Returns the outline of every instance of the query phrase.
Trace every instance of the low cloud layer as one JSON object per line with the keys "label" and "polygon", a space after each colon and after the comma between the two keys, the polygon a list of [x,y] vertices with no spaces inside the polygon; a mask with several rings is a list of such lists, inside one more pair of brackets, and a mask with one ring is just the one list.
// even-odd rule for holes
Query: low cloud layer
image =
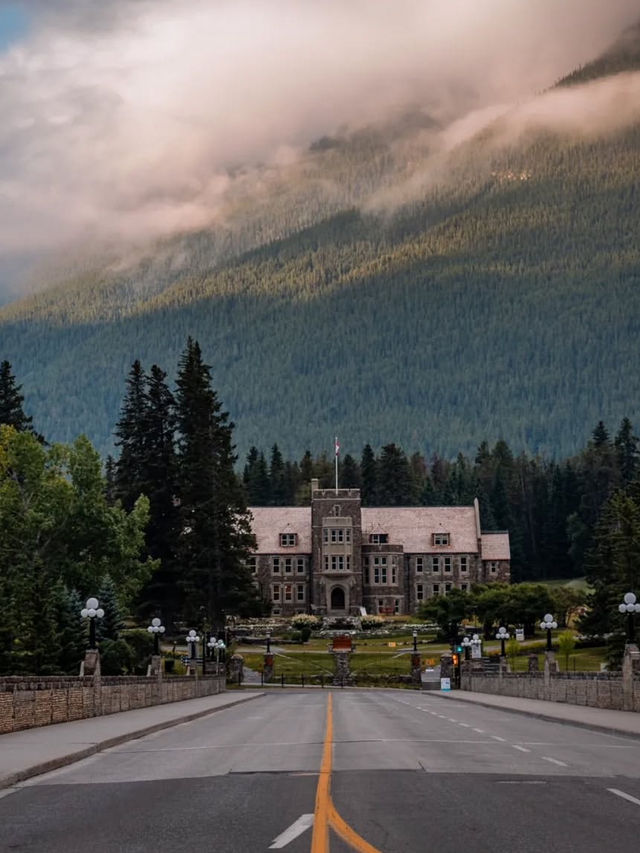
{"label": "low cloud layer", "polygon": [[[28,36],[0,56],[0,254],[56,246],[69,241],[126,236],[137,239],[209,224],[214,218],[240,164],[288,162],[313,140],[342,126],[357,127],[391,114],[406,104],[418,105],[450,127],[449,144],[495,114],[515,109],[520,122],[540,108],[530,99],[569,71],[593,58],[638,18],[637,0],[447,0],[230,0],[40,0],[24,0],[31,26]],[[553,102],[547,97],[535,100],[554,122],[564,114],[574,127],[594,121],[589,99]],[[613,96],[603,93],[598,102],[598,118],[620,115],[609,107]],[[558,93],[556,98],[575,99],[580,93]]]}

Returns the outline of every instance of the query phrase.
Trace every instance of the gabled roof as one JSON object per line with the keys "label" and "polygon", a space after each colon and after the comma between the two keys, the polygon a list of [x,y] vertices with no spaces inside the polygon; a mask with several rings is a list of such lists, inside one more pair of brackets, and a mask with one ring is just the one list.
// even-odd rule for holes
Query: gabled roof
{"label": "gabled roof", "polygon": [[[257,542],[256,553],[279,554],[294,554],[298,553],[311,554],[311,507],[249,507],[252,517],[251,527]],[[280,546],[280,533],[298,533],[298,544],[294,546]]]}
{"label": "gabled roof", "polygon": [[510,553],[509,534],[505,532],[501,533],[482,533],[482,560],[510,560]]}
{"label": "gabled roof", "polygon": [[[362,522],[363,544],[367,543],[369,534],[384,532],[389,534],[389,544],[401,544],[405,553],[478,553],[478,544],[475,511],[473,505],[468,507],[438,507],[362,508]],[[433,533],[450,533],[450,544],[446,546],[433,546]]]}

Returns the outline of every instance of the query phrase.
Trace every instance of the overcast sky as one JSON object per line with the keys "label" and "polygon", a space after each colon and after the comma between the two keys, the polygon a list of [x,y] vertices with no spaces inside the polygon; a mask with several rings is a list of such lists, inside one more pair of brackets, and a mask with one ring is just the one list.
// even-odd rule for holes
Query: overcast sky
{"label": "overcast sky", "polygon": [[405,103],[420,104],[446,121],[482,114],[496,104],[516,104],[551,85],[559,77],[598,54],[625,28],[639,19],[638,0],[331,0],[20,0],[0,2],[0,254],[56,245],[68,239],[123,233],[153,235],[208,221],[228,183],[228,167],[247,162],[276,162],[341,126],[355,127],[382,117]]}

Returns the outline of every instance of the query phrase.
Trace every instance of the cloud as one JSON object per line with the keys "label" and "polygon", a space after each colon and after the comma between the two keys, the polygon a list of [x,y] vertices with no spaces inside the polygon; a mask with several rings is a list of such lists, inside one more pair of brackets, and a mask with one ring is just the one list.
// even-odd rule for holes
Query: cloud
{"label": "cloud", "polygon": [[460,122],[495,113],[495,105],[527,101],[573,68],[590,60],[637,18],[637,0],[481,0],[254,0],[32,0],[24,1],[32,22],[29,36],[0,57],[0,253],[53,246],[66,241],[116,237],[143,238],[211,224],[234,182],[234,171],[240,164],[278,164],[319,137],[341,126],[357,127],[389,115],[404,104],[418,104],[442,123],[462,131]]}

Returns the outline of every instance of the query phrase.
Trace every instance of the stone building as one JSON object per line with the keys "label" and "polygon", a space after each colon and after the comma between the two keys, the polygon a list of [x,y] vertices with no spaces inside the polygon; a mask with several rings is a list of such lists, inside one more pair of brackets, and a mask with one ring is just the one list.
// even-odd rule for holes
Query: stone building
{"label": "stone building", "polygon": [[510,580],[510,550],[508,532],[482,533],[480,526],[478,502],[466,507],[410,507],[376,508],[362,507],[359,489],[319,489],[317,480],[311,480],[311,507],[252,507],[252,527],[258,543],[250,564],[263,598],[272,602],[272,614],[287,616],[302,612],[333,616],[362,614],[363,608],[370,614],[409,614],[415,612],[423,601],[456,588],[467,590],[475,583]]}

